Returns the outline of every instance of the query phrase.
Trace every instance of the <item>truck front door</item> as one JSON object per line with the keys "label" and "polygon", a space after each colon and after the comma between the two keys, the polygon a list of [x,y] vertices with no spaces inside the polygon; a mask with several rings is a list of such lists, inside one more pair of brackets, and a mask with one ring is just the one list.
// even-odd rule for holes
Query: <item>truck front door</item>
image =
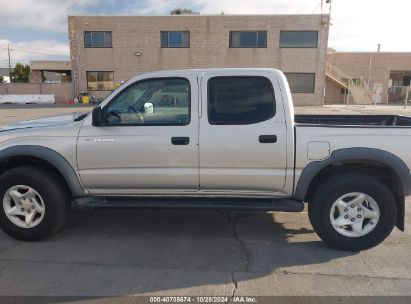
{"label": "truck front door", "polygon": [[275,79],[270,79],[269,73],[265,76],[261,76],[261,72],[237,72],[233,77],[233,71],[228,71],[204,73],[201,80],[201,93],[202,97],[200,119],[200,190],[205,192],[227,194],[254,194],[280,195],[285,186],[287,153],[287,132],[280,90]]}
{"label": "truck front door", "polygon": [[89,192],[93,194],[173,194],[198,192],[199,184],[198,151],[198,85],[196,76],[191,76],[187,78],[175,77],[144,79],[131,84],[102,106],[103,118],[103,126],[93,126],[89,116],[86,120],[79,134],[77,155],[79,172],[82,182]]}

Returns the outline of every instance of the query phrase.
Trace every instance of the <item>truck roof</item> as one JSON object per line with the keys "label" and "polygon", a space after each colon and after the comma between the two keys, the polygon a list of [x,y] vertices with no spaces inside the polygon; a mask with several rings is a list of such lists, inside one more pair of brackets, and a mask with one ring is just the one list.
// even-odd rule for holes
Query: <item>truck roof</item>
{"label": "truck roof", "polygon": [[207,68],[205,69],[187,69],[165,70],[148,72],[138,75],[139,77],[143,76],[147,77],[147,76],[151,77],[160,76],[166,76],[171,75],[169,76],[182,75],[200,75],[207,72],[208,73],[220,72],[224,71],[226,72],[230,72],[234,75],[238,73],[239,74],[244,74],[244,72],[261,73],[272,73],[276,74],[281,72],[280,70],[271,68]]}

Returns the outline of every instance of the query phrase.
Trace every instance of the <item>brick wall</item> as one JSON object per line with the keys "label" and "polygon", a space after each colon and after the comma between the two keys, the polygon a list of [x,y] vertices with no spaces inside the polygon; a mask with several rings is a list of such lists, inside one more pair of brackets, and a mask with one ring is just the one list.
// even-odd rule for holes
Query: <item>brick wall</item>
{"label": "brick wall", "polygon": [[[68,23],[71,57],[73,71],[72,75],[77,91],[87,91],[86,71],[114,71],[114,82],[124,81],[140,73],[155,70],[189,68],[250,67],[266,67],[277,68],[285,72],[303,72],[316,74],[315,90],[314,94],[293,94],[295,105],[323,105],[325,78],[324,74],[328,36],[328,16],[324,15],[302,15],[218,16],[194,16],[69,16]],[[319,30],[319,37],[318,48],[299,48],[291,49],[279,48],[279,40],[280,30]],[[229,48],[229,31],[237,30],[267,30],[267,48]],[[176,31],[190,31],[190,48],[160,48],[160,34],[161,30]],[[83,31],[112,31],[112,38],[113,48],[84,48],[84,40]],[[108,93],[95,91],[90,93],[99,97]],[[141,52],[142,56],[136,56],[135,52]]]}

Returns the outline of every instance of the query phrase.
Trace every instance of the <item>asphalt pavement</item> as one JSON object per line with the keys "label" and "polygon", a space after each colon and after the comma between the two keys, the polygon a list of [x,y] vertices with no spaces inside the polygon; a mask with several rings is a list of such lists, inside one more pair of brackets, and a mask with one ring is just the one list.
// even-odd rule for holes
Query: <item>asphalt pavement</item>
{"label": "asphalt pavement", "polygon": [[[0,232],[0,295],[92,296],[96,297],[134,295],[203,296],[215,295],[222,296],[240,295],[251,296],[284,295],[302,296],[319,295],[350,296],[357,295],[411,295],[411,264],[410,260],[411,232],[408,228],[404,234],[397,230],[382,244],[370,250],[358,253],[340,251],[327,248],[314,233],[305,213],[280,213],[202,211],[176,210],[97,210],[93,211],[73,211],[63,231],[45,241],[33,243],[16,241]],[[407,208],[407,223],[411,222],[410,208]]]}

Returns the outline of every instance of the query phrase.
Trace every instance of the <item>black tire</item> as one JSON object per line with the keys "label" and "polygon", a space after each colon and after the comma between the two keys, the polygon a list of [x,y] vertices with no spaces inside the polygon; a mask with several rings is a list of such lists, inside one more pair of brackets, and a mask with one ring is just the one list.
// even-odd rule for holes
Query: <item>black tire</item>
{"label": "black tire", "polygon": [[[359,251],[368,249],[377,245],[383,241],[391,232],[395,226],[397,215],[397,206],[392,192],[381,182],[370,175],[359,173],[340,173],[329,178],[316,189],[308,205],[309,211],[309,219],[314,229],[321,239],[329,246],[336,249],[351,251]],[[360,192],[368,195],[375,200],[380,211],[380,217],[376,226],[368,234],[357,237],[352,237],[346,236],[340,233],[333,227],[330,217],[330,213],[332,206],[336,200],[346,194],[354,192]]]}
{"label": "black tire", "polygon": [[34,241],[41,240],[59,231],[63,227],[68,212],[69,202],[69,193],[59,177],[51,171],[32,166],[25,166],[12,169],[3,173],[0,177],[0,201],[2,205],[6,192],[12,187],[18,185],[23,185],[33,188],[42,197],[45,210],[43,219],[35,227],[29,228],[22,228],[13,223],[7,216],[3,207],[0,208],[0,228],[6,233],[16,239],[26,241]]}

